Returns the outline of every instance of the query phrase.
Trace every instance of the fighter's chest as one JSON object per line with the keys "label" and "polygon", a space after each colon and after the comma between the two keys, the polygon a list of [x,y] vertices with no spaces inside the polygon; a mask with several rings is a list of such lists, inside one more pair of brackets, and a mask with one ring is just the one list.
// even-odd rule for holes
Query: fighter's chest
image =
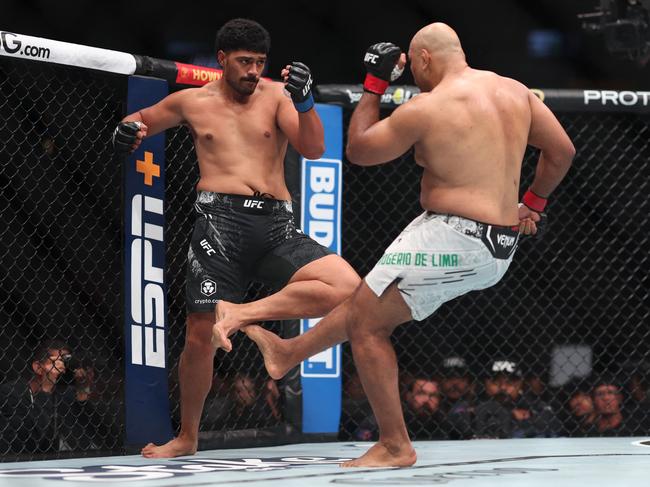
{"label": "fighter's chest", "polygon": [[215,104],[205,104],[201,107],[191,107],[186,116],[186,120],[195,138],[200,141],[223,141],[227,139],[245,140],[249,142],[256,141],[270,141],[278,138],[278,128],[276,123],[275,108],[267,105],[244,107],[234,107]]}

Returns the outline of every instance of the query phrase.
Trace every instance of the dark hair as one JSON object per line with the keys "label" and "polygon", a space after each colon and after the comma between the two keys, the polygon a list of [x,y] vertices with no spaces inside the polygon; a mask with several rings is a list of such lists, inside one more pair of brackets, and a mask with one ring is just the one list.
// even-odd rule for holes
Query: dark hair
{"label": "dark hair", "polygon": [[601,386],[614,386],[618,388],[620,393],[621,387],[621,382],[616,374],[608,372],[604,372],[593,379],[592,385],[592,392],[595,392],[595,389]]}
{"label": "dark hair", "polygon": [[268,54],[270,47],[270,36],[266,29],[257,22],[249,19],[237,18],[229,21],[220,28],[216,36],[215,52],[222,51],[227,52],[240,49],[258,53]]}
{"label": "dark hair", "polygon": [[48,340],[38,345],[34,352],[33,361],[42,362],[49,358],[51,350],[61,350],[63,349],[70,350],[70,348],[64,341],[57,339],[51,339],[53,340]]}

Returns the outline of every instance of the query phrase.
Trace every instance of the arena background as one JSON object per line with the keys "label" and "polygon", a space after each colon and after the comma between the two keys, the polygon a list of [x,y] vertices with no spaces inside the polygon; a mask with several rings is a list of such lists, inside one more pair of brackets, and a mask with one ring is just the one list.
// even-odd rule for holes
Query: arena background
{"label": "arena background", "polygon": [[[301,0],[280,4],[262,1],[179,2],[168,0],[141,3],[122,0],[103,2],[28,0],[4,0],[2,7],[3,28],[14,32],[126,52],[205,65],[213,61],[214,36],[218,27],[230,18],[241,16],[256,19],[268,28],[273,39],[268,75],[275,78],[288,61],[299,59],[312,67],[316,84],[335,83],[357,83],[364,76],[360,58],[368,45],[387,39],[405,48],[415,31],[420,27],[435,20],[449,23],[458,31],[470,64],[477,68],[494,70],[530,85],[558,88],[574,88],[645,89],[650,81],[649,69],[608,53],[604,36],[585,33],[576,15],[595,11],[600,0],[538,0],[534,2],[519,0],[444,2],[428,0],[407,0],[385,4],[365,0],[349,2],[339,0],[323,2]],[[408,72],[401,82],[412,85]]]}
{"label": "arena background", "polygon": [[[119,171],[111,171],[110,131],[122,112],[125,87],[116,77],[63,68],[3,63],[3,119],[17,118],[19,126],[3,125],[3,256],[2,305],[5,381],[22,375],[38,341],[55,333],[92,357],[102,377],[105,410],[99,411],[113,431],[96,433],[103,440],[71,446],[75,454],[88,449],[118,451],[122,448],[120,406],[121,342],[119,282],[104,286],[106,272],[119,273]],[[572,176],[553,198],[548,238],[523,242],[517,267],[502,285],[481,295],[463,298],[425,323],[406,326],[395,335],[401,366],[412,374],[436,375],[441,359],[455,353],[466,357],[476,377],[482,376],[493,356],[508,355],[532,371],[547,374],[551,344],[586,343],[593,347],[593,370],[622,374],[632,361],[648,354],[648,236],[644,229],[648,228],[648,116],[628,113],[596,114],[566,113],[560,117],[579,149]],[[141,6],[113,2],[99,11],[83,2],[8,2],[3,28],[18,33],[210,66],[215,28],[233,16],[255,17],[270,30],[273,42],[268,75],[274,77],[287,60],[298,59],[311,66],[318,85],[359,82],[363,74],[360,58],[368,44],[387,38],[405,47],[414,31],[432,20],[446,21],[458,30],[471,65],[517,78],[532,87],[643,90],[650,82],[647,65],[609,51],[603,36],[584,33],[576,14],[593,11],[597,2],[538,2],[534,8],[526,2],[465,2],[462,6],[436,5],[431,2],[404,2],[384,10],[370,3],[326,3],[297,2],[282,11],[267,2],[235,7],[233,2],[187,8],[170,2]],[[343,255],[364,275],[394,234],[417,212],[417,169],[408,156],[391,166],[364,170],[344,164]],[[196,173],[192,173],[192,151],[186,132],[180,130],[168,135],[166,153],[177,164],[169,167],[167,192],[172,210],[167,218],[170,311],[170,361],[175,363],[182,345],[183,319],[181,292],[189,210]],[[229,381],[240,369],[254,370],[260,388],[265,378],[257,354],[239,338],[240,352],[218,360],[216,377],[228,385],[212,394],[228,393]],[[278,419],[264,414],[231,423],[234,429],[276,426]],[[69,209],[91,201],[95,220],[79,224],[86,216]],[[11,163],[19,156],[27,169],[55,160],[44,172],[19,171]],[[364,198],[372,197],[381,208],[374,213],[362,208]],[[172,368],[170,386],[173,409],[176,414],[174,373]],[[43,205],[49,206],[46,218],[35,219]],[[102,163],[89,169],[82,163],[92,159]],[[532,151],[527,157],[528,182],[531,172]],[[48,255],[47,261],[31,258],[40,252]],[[53,90],[54,78],[67,89]],[[347,372],[351,360],[346,348],[344,354]]]}

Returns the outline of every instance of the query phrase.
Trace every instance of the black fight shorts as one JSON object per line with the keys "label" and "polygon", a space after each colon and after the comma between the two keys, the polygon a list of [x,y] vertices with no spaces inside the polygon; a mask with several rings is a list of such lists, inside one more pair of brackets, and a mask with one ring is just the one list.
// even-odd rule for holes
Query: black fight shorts
{"label": "black fight shorts", "polygon": [[255,196],[234,195],[199,191],[195,205],[197,216],[189,248],[186,281],[186,301],[188,313],[214,311],[215,305],[221,299],[237,303],[241,302],[251,281],[259,281],[276,291],[285,286],[297,270],[307,264],[333,252],[305,235],[294,224],[291,202]]}

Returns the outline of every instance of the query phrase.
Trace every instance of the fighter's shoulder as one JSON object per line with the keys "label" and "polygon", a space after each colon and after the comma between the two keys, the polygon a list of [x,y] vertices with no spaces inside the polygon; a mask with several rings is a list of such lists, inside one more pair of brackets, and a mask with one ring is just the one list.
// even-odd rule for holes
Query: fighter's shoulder
{"label": "fighter's shoulder", "polygon": [[493,76],[496,83],[509,90],[516,93],[527,96],[529,91],[530,91],[528,87],[521,82],[513,78],[497,74],[498,73],[488,72]]}
{"label": "fighter's shoulder", "polygon": [[393,123],[398,123],[402,126],[415,128],[420,127],[425,119],[422,115],[426,112],[429,113],[431,112],[432,103],[435,103],[436,95],[432,92],[428,92],[426,93],[421,93],[404,103],[394,110],[390,117]]}
{"label": "fighter's shoulder", "polygon": [[171,105],[182,106],[195,100],[203,94],[204,87],[199,88],[188,88],[182,89],[168,95],[165,99],[166,102]]}
{"label": "fighter's shoulder", "polygon": [[424,109],[428,106],[438,98],[438,94],[434,90],[432,91],[419,93],[415,96],[411,97],[408,101],[402,104],[395,109],[395,112],[408,113],[415,113],[419,111]]}
{"label": "fighter's shoulder", "polygon": [[261,78],[259,82],[257,88],[260,92],[266,96],[271,96],[278,97],[283,96],[284,83],[265,78]]}

